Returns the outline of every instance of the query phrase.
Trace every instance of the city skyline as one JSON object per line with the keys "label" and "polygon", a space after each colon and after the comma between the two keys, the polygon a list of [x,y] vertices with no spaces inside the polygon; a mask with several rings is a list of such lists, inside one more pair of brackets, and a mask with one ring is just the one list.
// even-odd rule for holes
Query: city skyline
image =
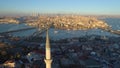
{"label": "city skyline", "polygon": [[113,0],[115,1],[111,0],[46,0],[42,1],[36,0],[28,0],[30,1],[26,0],[1,0],[0,5],[0,15],[14,15],[15,13],[15,15],[19,14],[17,15],[26,14],[41,13],[53,13],[57,14],[58,13],[65,14],[69,14],[73,13],[74,14],[89,15],[120,15],[120,8],[119,10],[120,3],[119,5],[120,1],[118,0]]}

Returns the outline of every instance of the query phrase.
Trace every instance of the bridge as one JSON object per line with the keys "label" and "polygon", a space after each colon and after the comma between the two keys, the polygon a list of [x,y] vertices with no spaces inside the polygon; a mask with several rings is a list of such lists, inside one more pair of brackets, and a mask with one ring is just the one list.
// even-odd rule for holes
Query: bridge
{"label": "bridge", "polygon": [[[28,28],[24,28],[16,30],[4,31],[6,32],[0,32],[0,35],[4,35],[5,34],[17,32],[29,30],[33,29],[37,29],[34,27],[30,27]],[[116,30],[108,29],[101,29],[103,30],[117,35],[120,35],[120,30]],[[47,29],[43,28],[45,29],[42,29],[39,31],[34,32],[32,35],[33,36],[38,36],[45,32]]]}
{"label": "bridge", "polygon": [[103,30],[114,34],[119,35],[120,35],[120,30],[116,30],[108,29],[101,29]]}
{"label": "bridge", "polygon": [[[13,33],[23,31],[29,30],[36,29],[35,27],[31,27],[27,28],[24,28],[16,30],[12,30],[3,32],[0,33],[0,35],[5,35],[9,33]],[[38,36],[46,32],[47,29],[45,28],[41,28],[41,30],[37,31],[36,31],[31,35],[24,38],[29,38],[33,37]]]}
{"label": "bridge", "polygon": [[120,35],[120,31],[116,30],[111,30],[110,32],[115,34]]}
{"label": "bridge", "polygon": [[3,32],[0,32],[0,34],[4,34],[17,32],[21,31],[32,30],[30,29],[35,29],[35,27],[28,27],[30,28],[25,28],[16,30],[12,30]]}
{"label": "bridge", "polygon": [[39,36],[40,35],[46,32],[47,29],[42,29],[40,30],[35,32],[31,35],[29,37]]}

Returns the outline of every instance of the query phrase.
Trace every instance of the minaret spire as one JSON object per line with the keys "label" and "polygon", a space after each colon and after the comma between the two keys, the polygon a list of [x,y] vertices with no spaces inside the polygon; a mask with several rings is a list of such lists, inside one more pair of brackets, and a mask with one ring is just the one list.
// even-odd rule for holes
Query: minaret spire
{"label": "minaret spire", "polygon": [[48,32],[48,28],[46,32],[46,47],[45,45],[46,49],[46,59],[45,57],[46,68],[51,68],[52,59],[51,58],[51,53],[50,44]]}

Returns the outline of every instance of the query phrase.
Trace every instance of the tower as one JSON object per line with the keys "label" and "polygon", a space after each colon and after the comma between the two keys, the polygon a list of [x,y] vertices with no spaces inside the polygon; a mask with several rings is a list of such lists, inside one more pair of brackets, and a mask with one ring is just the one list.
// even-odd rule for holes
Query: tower
{"label": "tower", "polygon": [[48,30],[47,28],[46,35],[46,47],[45,45],[46,51],[46,55],[45,60],[44,60],[46,64],[46,68],[51,68],[52,59],[51,58],[51,52],[49,39]]}

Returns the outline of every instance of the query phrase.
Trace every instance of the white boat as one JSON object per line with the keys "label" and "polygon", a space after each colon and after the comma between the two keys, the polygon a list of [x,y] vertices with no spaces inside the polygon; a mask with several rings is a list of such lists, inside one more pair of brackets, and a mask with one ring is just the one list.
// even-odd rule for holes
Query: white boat
{"label": "white boat", "polygon": [[55,30],[54,33],[55,34],[57,34],[59,32]]}

